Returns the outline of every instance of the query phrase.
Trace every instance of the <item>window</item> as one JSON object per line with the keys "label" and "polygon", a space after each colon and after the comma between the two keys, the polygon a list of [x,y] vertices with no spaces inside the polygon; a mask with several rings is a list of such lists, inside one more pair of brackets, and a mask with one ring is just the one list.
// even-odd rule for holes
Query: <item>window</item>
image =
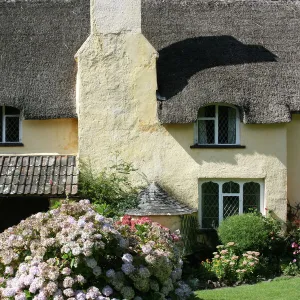
{"label": "window", "polygon": [[239,116],[238,111],[235,107],[224,105],[213,105],[204,107],[199,110],[196,124],[195,137],[195,144],[202,145],[234,145],[239,144]]}
{"label": "window", "polygon": [[0,121],[0,143],[20,143],[21,141],[21,126],[20,111],[16,108],[8,106],[0,106],[0,112],[1,116]]}
{"label": "window", "polygon": [[200,207],[199,212],[200,224],[202,224],[202,228],[216,228],[222,220],[232,215],[240,214],[248,212],[251,209],[256,209],[263,213],[263,182],[258,180],[248,181],[243,180],[225,181],[221,180],[219,181],[207,181],[200,184]]}

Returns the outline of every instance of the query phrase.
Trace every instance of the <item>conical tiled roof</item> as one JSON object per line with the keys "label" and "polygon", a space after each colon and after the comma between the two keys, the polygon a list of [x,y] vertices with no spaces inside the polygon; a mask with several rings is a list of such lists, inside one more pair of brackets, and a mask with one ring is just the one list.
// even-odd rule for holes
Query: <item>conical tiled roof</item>
{"label": "conical tiled roof", "polygon": [[152,183],[140,193],[138,197],[140,202],[137,209],[132,209],[125,212],[130,215],[140,216],[151,215],[180,215],[191,214],[197,210],[192,209],[186,205],[179,202],[172,197],[163,189],[156,183]]}

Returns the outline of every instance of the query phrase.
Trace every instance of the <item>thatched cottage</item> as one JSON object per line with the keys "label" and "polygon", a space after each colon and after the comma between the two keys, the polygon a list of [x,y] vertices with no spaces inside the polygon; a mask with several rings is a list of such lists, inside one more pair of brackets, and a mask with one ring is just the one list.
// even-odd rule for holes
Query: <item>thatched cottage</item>
{"label": "thatched cottage", "polygon": [[300,72],[300,1],[208,0],[90,0],[20,0],[12,1],[0,0],[0,102],[2,109],[0,150],[2,154],[0,182],[1,202],[19,205],[33,198],[37,204],[40,200],[63,196],[65,192],[76,195],[77,175],[76,158],[89,158],[97,169],[101,169],[109,164],[117,149],[123,159],[133,163],[153,183],[142,192],[140,208],[129,213],[136,215],[148,215],[173,228],[179,227],[179,216],[196,212],[202,228],[212,228],[229,215],[245,212],[254,207],[264,213],[267,208],[279,218],[286,221],[287,199],[293,204],[299,203],[298,194],[300,163],[298,155],[300,148]]}

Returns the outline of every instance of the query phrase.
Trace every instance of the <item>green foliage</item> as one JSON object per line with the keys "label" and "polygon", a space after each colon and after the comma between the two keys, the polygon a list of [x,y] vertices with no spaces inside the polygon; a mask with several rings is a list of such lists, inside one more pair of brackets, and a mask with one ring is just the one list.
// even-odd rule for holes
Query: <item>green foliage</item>
{"label": "green foliage", "polygon": [[203,300],[225,300],[223,299],[238,300],[244,299],[251,300],[255,300],[259,299],[268,300],[274,300],[299,299],[299,292],[300,278],[288,278],[282,277],[277,280],[274,279],[272,282],[262,282],[257,284],[251,285],[245,285],[233,288],[216,289],[208,290],[201,290],[196,292],[194,299]]}
{"label": "green foliage", "polygon": [[255,251],[247,251],[241,255],[237,255],[237,248],[234,242],[229,242],[226,246],[222,245],[217,246],[218,251],[214,252],[214,256],[212,260],[207,260],[201,264],[208,270],[208,271],[214,273],[218,280],[227,284],[228,285],[232,285],[237,282],[256,282],[258,275],[257,271],[259,264],[259,258],[260,253]]}
{"label": "green foliage", "polygon": [[218,233],[221,240],[223,244],[227,244],[229,242],[234,241],[236,244],[238,252],[241,253],[250,250],[257,251],[265,253],[269,253],[273,251],[277,245],[282,239],[280,235],[280,223],[271,218],[270,217],[266,218],[255,212],[240,215],[236,215],[229,217],[221,223],[218,229]]}
{"label": "green foliage", "polygon": [[132,164],[116,159],[116,163],[110,167],[103,169],[100,173],[96,173],[93,169],[90,163],[81,162],[81,168],[79,184],[79,193],[81,197],[89,199],[94,205],[96,211],[101,214],[108,217],[115,217],[123,215],[127,209],[137,207],[138,203],[137,197],[140,187],[134,187],[130,181],[130,176],[138,170],[133,168]]}

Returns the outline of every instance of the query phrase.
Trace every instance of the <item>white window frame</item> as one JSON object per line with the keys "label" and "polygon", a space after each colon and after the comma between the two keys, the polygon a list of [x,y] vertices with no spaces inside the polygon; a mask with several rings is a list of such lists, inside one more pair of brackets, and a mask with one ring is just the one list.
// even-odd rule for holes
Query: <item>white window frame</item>
{"label": "white window frame", "polygon": [[[19,114],[11,115],[7,115],[5,114],[5,110],[6,106],[4,105],[2,105],[2,117],[1,115],[2,121],[2,141],[0,141],[0,144],[10,143],[12,144],[16,143],[17,144],[22,142],[22,128],[21,111]],[[14,142],[6,141],[6,118],[8,117],[18,117],[19,119],[19,140],[16,142]]]}
{"label": "white window frame", "polygon": [[[239,198],[239,215],[243,214],[243,185],[246,183],[254,182],[255,183],[259,183],[260,185],[260,213],[265,216],[265,211],[264,207],[265,203],[264,194],[265,196],[264,180],[262,179],[206,179],[204,180],[200,180],[199,183],[199,202],[198,217],[199,223],[202,229],[202,184],[206,183],[211,182],[218,184],[219,188],[219,225],[223,220],[223,197],[226,196],[238,196]],[[240,192],[238,193],[223,193],[222,191],[222,187],[224,183],[227,183],[230,182],[238,183],[240,187]]]}
{"label": "white window frame", "polygon": [[[230,145],[240,145],[240,118],[239,111],[236,106],[225,104],[213,104],[211,105],[207,105],[200,108],[201,109],[205,107],[211,106],[215,106],[215,117],[198,117],[197,120],[194,125],[194,140],[195,144],[202,145],[225,145],[223,146]],[[222,144],[218,143],[219,137],[218,123],[219,121],[219,106],[226,106],[235,109],[236,113],[236,142],[232,144]],[[198,128],[199,130],[198,121],[200,121],[201,120],[214,120],[214,135],[215,139],[214,144],[210,144],[206,143],[206,144],[202,143],[200,144],[198,140]]]}

